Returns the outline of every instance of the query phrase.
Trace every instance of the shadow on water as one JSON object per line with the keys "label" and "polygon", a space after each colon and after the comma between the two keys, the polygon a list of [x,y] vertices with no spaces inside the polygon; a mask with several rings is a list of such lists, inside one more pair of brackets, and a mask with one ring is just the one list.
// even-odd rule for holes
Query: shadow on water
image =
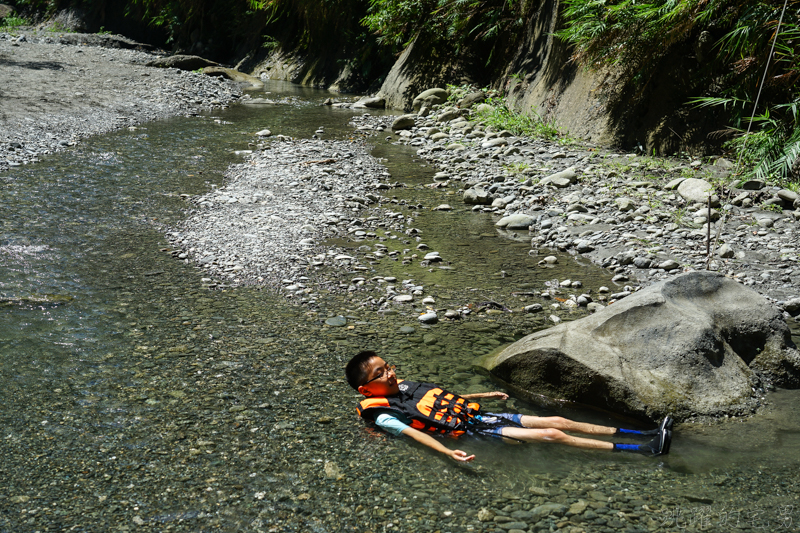
{"label": "shadow on water", "polygon": [[[754,485],[763,467],[774,473],[797,465],[800,442],[796,391],[771,394],[772,408],[750,419],[717,426],[679,428],[671,455],[663,460],[543,446],[508,446],[492,441],[464,442],[480,461],[461,468],[407,442],[367,432],[352,413],[357,397],[341,379],[342,367],[354,350],[372,346],[399,364],[406,378],[436,382],[461,393],[490,390],[496,386],[470,368],[474,358],[546,325],[542,316],[504,313],[423,328],[416,319],[418,308],[394,317],[379,318],[331,295],[319,314],[354,314],[353,330],[324,328],[318,317],[252,286],[213,291],[204,288],[200,271],[165,252],[164,231],[181,220],[189,206],[181,196],[199,194],[221,183],[223,171],[261,130],[307,138],[323,125],[326,137],[351,136],[347,121],[355,112],[318,106],[328,93],[274,83],[267,90],[298,101],[275,106],[235,107],[225,112],[170,120],[91,139],[74,149],[8,172],[0,189],[0,441],[4,485],[0,500],[0,530],[102,530],[139,524],[184,530],[383,531],[399,515],[412,531],[473,529],[476,508],[491,507],[513,512],[553,501],[570,503],[596,490],[620,503],[627,491],[647,492],[652,508],[686,503],[685,492],[717,502],[744,505],[736,492],[746,486],[750,500],[773,493]],[[579,279],[591,290],[610,283],[605,272],[561,254],[557,269],[538,267],[538,257],[527,255],[528,235],[498,237],[490,216],[465,210],[456,196],[445,196],[453,212],[411,209],[422,242],[442,254],[450,270],[391,261],[374,266],[375,275],[414,279],[436,296],[438,306],[461,306],[495,300],[512,309],[533,302],[520,292],[543,290],[551,279]],[[433,170],[420,167],[413,151],[376,141],[375,156],[387,158],[393,177],[409,186],[392,192],[400,201],[429,208],[444,202],[442,192],[426,188]],[[608,424],[614,420],[596,413],[564,410],[555,414],[515,399],[487,404],[488,409],[559,415]],[[414,249],[419,241],[399,241],[397,247]],[[438,487],[460,487],[444,497]],[[633,512],[640,502],[618,508]]]}

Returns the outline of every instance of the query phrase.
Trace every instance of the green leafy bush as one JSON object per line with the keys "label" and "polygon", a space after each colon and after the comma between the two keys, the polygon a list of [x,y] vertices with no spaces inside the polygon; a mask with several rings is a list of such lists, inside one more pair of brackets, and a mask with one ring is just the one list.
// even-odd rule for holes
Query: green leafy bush
{"label": "green leafy bush", "polygon": [[12,15],[5,18],[0,21],[0,28],[6,31],[12,30],[21,26],[26,26],[30,24],[29,20],[18,16]]}
{"label": "green leafy bush", "polygon": [[570,142],[569,138],[557,128],[554,122],[544,120],[535,110],[531,109],[531,115],[523,114],[510,109],[502,98],[491,97],[485,102],[491,106],[491,110],[485,107],[486,111],[477,111],[477,118],[486,125],[499,130],[507,130],[517,136],[527,136],[563,142]]}
{"label": "green leafy bush", "polygon": [[522,35],[522,29],[529,10],[535,3],[525,0],[369,0],[368,14],[360,22],[377,35],[380,43],[390,46],[397,50],[405,46],[419,34],[423,34],[436,40],[447,41],[457,50],[466,44],[476,41],[486,42],[496,46],[505,41],[514,41]]}

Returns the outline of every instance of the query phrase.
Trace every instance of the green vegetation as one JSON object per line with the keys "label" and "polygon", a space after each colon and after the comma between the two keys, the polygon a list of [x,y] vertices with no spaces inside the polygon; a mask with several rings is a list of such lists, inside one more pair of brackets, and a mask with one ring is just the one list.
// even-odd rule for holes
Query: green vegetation
{"label": "green vegetation", "polygon": [[531,115],[522,114],[509,108],[504,99],[496,97],[489,97],[486,102],[492,108],[477,112],[477,117],[481,122],[498,130],[507,130],[517,136],[529,136],[567,143],[572,141],[565,133],[560,132],[553,121],[545,121],[535,110],[531,109]]}
{"label": "green vegetation", "polygon": [[[690,82],[697,88],[697,96],[691,101],[698,106],[716,107],[728,117],[730,128],[716,133],[717,138],[727,139],[725,146],[735,151],[751,174],[761,178],[771,177],[784,181],[800,181],[800,83],[800,49],[797,44],[800,33],[799,0],[790,0],[778,32],[784,1],[697,0],[565,0],[565,26],[557,35],[574,46],[573,60],[590,68],[614,65],[622,75],[622,82],[641,89],[648,84],[662,64],[661,60],[680,51],[695,55],[700,65]],[[760,87],[761,93],[751,135],[745,135]],[[759,86],[766,66],[767,70],[764,86]],[[775,56],[769,57],[773,41],[775,45]]]}
{"label": "green vegetation", "polygon": [[447,41],[458,50],[464,45],[476,41],[489,43],[493,49],[518,39],[529,11],[536,3],[523,0],[369,0],[368,14],[362,19],[362,23],[378,36],[380,43],[392,47],[397,50],[405,46],[419,34],[437,40]]}
{"label": "green vegetation", "polygon": [[783,210],[781,206],[777,204],[771,204],[763,203],[760,205],[760,209],[768,211],[770,211],[778,213],[782,213]]}
{"label": "green vegetation", "polygon": [[513,163],[505,165],[504,164],[502,168],[510,175],[516,175],[520,174],[529,168],[530,168],[530,164],[523,162],[519,162],[517,163]]}
{"label": "green vegetation", "polygon": [[12,15],[5,18],[0,21],[0,31],[12,31],[17,28],[21,26],[26,26],[30,24],[29,20],[18,16]]}

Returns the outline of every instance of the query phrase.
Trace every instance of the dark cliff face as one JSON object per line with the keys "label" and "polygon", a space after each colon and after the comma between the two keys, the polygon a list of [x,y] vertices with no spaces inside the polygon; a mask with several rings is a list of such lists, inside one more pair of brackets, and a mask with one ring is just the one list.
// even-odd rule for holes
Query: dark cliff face
{"label": "dark cliff face", "polygon": [[428,88],[468,82],[501,90],[519,112],[534,111],[575,136],[606,145],[664,155],[683,151],[702,152],[717,142],[708,133],[724,128],[727,117],[715,110],[694,108],[686,102],[701,92],[703,80],[708,80],[711,67],[700,62],[695,38],[673,45],[671,52],[651,69],[655,74],[646,81],[622,83],[619,72],[609,69],[590,71],[571,62],[571,47],[552,34],[562,25],[559,0],[546,0],[528,17],[523,38],[502,50],[491,49],[484,43],[476,42],[457,53],[445,43],[418,38],[401,55],[386,78],[380,90],[390,107],[407,110],[416,94]]}

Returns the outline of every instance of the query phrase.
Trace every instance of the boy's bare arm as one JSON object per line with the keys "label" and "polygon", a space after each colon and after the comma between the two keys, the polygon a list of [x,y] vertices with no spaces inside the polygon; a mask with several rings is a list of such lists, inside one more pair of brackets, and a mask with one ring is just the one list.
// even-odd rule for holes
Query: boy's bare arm
{"label": "boy's bare arm", "polygon": [[508,394],[498,391],[493,392],[478,393],[462,395],[460,396],[466,399],[494,398],[499,398],[500,400],[504,400],[508,398]]}
{"label": "boy's bare arm", "polygon": [[440,441],[421,431],[409,427],[403,430],[402,434],[410,437],[420,443],[448,456],[457,461],[466,462],[473,460],[475,455],[468,455],[464,452],[460,450],[451,450],[443,445]]}

